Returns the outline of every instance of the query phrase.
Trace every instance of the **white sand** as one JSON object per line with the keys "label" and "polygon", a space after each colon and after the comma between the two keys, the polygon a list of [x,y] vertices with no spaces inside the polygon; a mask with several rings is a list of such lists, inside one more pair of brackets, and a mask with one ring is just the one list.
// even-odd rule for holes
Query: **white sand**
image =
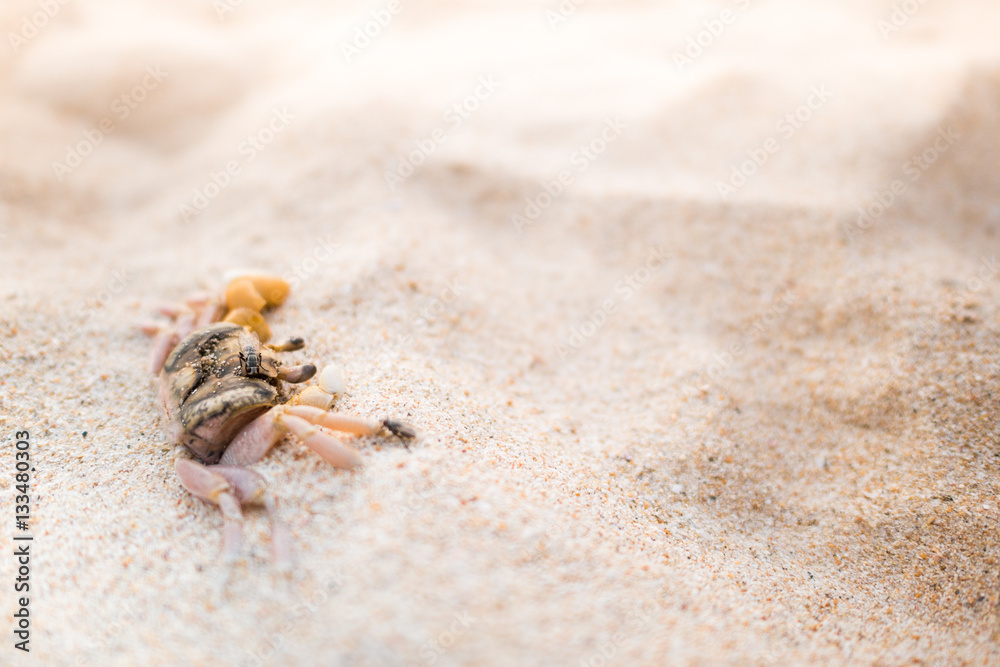
{"label": "white sand", "polygon": [[[5,545],[13,533],[13,433],[31,429],[34,463],[31,657],[11,648],[13,557],[0,557],[2,664],[580,665],[878,663],[995,664],[1000,659],[999,412],[1000,293],[996,260],[1000,118],[1000,5],[984,0],[927,1],[898,31],[883,37],[877,24],[894,13],[891,1],[586,2],[552,30],[552,2],[409,2],[350,63],[340,45],[386,4],[245,1],[220,20],[208,2],[71,0],[15,52],[9,39],[40,6],[33,0],[7,0],[0,13],[0,416],[4,446],[0,470]],[[220,284],[223,272],[244,265],[305,277],[271,321],[278,334],[302,334],[310,345],[294,359],[340,362],[350,388],[339,409],[407,418],[426,434],[411,452],[372,439],[361,443],[366,466],[359,474],[337,472],[296,443],[285,443],[256,467],[271,479],[297,540],[299,570],[283,589],[269,565],[266,517],[254,512],[247,523],[247,554],[227,600],[212,599],[222,527],[219,512],[184,493],[172,471],[176,451],[159,429],[154,379],[143,372],[149,341],[130,328],[155,302]],[[765,145],[778,151],[723,203],[716,184]],[[519,232],[510,219],[566,169],[570,185]],[[61,182],[52,168],[106,119],[114,128]],[[673,57],[725,10],[733,19],[682,72]],[[189,223],[179,213],[231,161],[240,171]],[[417,143],[435,149],[393,192],[384,178]],[[924,172],[905,165],[950,129],[959,135]],[[900,180],[887,213],[857,228],[858,211]],[[280,130],[254,157],[240,143],[269,125]],[[446,112],[478,89],[482,98],[460,123]],[[591,161],[575,152],[606,130],[607,148]],[[808,102],[821,89],[797,130],[777,123]],[[670,256],[649,273],[642,268],[657,247]]]}

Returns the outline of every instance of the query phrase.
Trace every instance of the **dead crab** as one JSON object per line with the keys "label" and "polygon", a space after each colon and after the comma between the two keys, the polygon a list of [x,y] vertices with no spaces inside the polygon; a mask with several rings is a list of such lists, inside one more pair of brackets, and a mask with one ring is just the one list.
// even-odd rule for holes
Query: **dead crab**
{"label": "dead crab", "polygon": [[268,346],[270,331],[259,311],[280,304],[289,293],[287,282],[271,276],[251,274],[231,281],[222,299],[200,294],[181,306],[161,306],[160,311],[172,319],[171,325],[145,324],[143,330],[156,336],[148,368],[160,376],[160,397],[168,440],[185,446],[197,459],[178,458],[175,468],[182,485],[192,494],[219,507],[224,519],[223,557],[230,565],[239,558],[242,548],[242,507],[263,503],[271,520],[274,561],[281,570],[291,569],[291,535],[277,514],[275,499],[267,492],[265,479],[248,467],[262,458],[285,435],[289,433],[334,466],[350,470],[362,462],[357,452],[324,428],[355,435],[373,435],[384,431],[406,439],[414,436],[412,429],[395,420],[374,421],[328,411],[336,394],[343,392],[343,382],[336,368],[329,365],[320,375],[319,384],[291,397],[282,383],[303,383],[317,374],[315,365],[284,366],[276,353],[297,350],[305,345],[297,336]]}

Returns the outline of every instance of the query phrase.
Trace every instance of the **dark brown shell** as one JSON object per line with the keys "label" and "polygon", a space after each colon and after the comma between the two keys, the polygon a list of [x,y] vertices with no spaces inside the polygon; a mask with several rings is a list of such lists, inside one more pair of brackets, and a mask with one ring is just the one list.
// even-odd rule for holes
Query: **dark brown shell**
{"label": "dark brown shell", "polygon": [[[251,421],[272,406],[284,402],[285,397],[277,379],[265,377],[245,377],[240,358],[239,333],[245,329],[235,324],[220,322],[192,332],[178,344],[167,358],[162,371],[160,391],[168,437],[188,447],[198,458],[207,463],[216,463],[234,437]],[[280,364],[269,349],[260,351],[276,366]]]}

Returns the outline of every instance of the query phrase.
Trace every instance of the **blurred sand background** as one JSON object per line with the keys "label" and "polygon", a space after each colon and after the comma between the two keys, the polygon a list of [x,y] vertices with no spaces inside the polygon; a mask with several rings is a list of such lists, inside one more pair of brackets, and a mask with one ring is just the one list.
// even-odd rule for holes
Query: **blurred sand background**
{"label": "blurred sand background", "polygon": [[[13,557],[0,557],[2,664],[353,665],[984,664],[1000,662],[1000,443],[1000,267],[997,263],[1000,5],[984,0],[876,1],[566,2],[402,2],[385,26],[371,27],[385,2],[6,0],[0,8],[0,483],[4,544],[14,535],[13,434],[29,428],[34,456],[32,655],[11,648]],[[270,567],[266,518],[248,516],[246,557],[227,600],[212,598],[222,528],[219,512],[184,493],[172,471],[176,451],[159,429],[154,378],[143,372],[149,341],[131,327],[158,302],[220,285],[224,271],[247,265],[295,278],[293,296],[270,318],[277,335],[304,335],[309,345],[293,359],[340,363],[350,386],[339,410],[404,417],[425,433],[411,452],[374,439],[358,443],[367,465],[354,475],[333,470],[299,444],[285,443],[256,467],[270,478],[297,540],[298,573],[282,587]]]}

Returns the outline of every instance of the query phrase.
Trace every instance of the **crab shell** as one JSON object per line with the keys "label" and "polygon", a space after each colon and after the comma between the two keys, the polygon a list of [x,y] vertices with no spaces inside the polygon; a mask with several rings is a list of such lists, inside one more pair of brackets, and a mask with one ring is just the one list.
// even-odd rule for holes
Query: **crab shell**
{"label": "crab shell", "polygon": [[260,352],[261,375],[246,377],[241,357],[240,334],[245,328],[228,322],[219,322],[194,331],[181,341],[167,357],[160,376],[160,394],[164,415],[164,426],[171,441],[184,445],[206,464],[216,464],[234,437],[254,419],[273,406],[285,402],[287,398],[276,375],[280,362],[272,350],[261,345]]}

